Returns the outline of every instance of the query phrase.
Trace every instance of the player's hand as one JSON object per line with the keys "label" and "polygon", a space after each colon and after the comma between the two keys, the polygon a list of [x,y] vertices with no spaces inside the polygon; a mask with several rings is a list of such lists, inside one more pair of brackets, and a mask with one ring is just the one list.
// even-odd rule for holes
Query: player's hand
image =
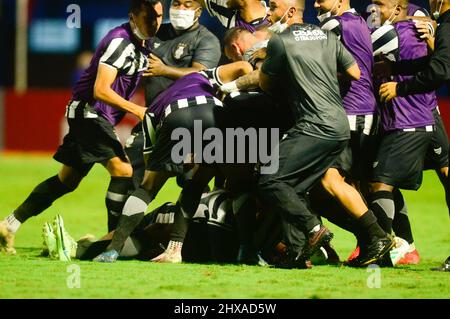
{"label": "player's hand", "polygon": [[262,48],[260,49],[259,49],[253,53],[250,59],[250,61],[264,60],[266,58],[267,54],[267,48]]}
{"label": "player's hand", "polygon": [[237,86],[236,81],[232,81],[234,82],[230,82],[223,85],[219,88],[221,92],[226,93],[224,94],[228,94],[230,93],[239,91],[238,87]]}
{"label": "player's hand", "polygon": [[144,71],[143,76],[146,77],[163,76],[167,73],[165,72],[167,67],[163,62],[163,61],[153,54],[150,54],[148,58],[148,63],[149,63],[148,67],[146,71]]}
{"label": "player's hand", "polygon": [[417,20],[416,19],[415,24],[416,29],[420,35],[420,38],[426,40],[427,40],[433,37],[432,31],[431,31],[430,27],[430,23],[421,20]]}
{"label": "player's hand", "polygon": [[382,55],[381,57],[381,61],[374,64],[373,74],[375,78],[375,79],[379,80],[381,79],[390,77],[392,74],[392,68],[393,62],[389,60],[386,56]]}
{"label": "player's hand", "polygon": [[135,116],[139,118],[140,122],[141,120],[142,122],[145,117],[145,113],[146,115],[147,108],[139,106],[136,110],[134,114]]}
{"label": "player's hand", "polygon": [[381,85],[379,93],[381,102],[388,102],[397,97],[397,87],[398,83],[396,82],[388,82]]}

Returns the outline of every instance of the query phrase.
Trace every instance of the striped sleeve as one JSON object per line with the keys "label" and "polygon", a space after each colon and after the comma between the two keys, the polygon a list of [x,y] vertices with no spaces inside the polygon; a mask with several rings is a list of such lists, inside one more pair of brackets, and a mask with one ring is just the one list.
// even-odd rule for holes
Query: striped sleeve
{"label": "striped sleeve", "polygon": [[218,67],[201,71],[199,73],[206,77],[209,81],[212,87],[217,90],[218,89],[223,85],[222,81],[220,80],[219,73],[220,66]]}
{"label": "striped sleeve", "polygon": [[206,8],[208,12],[211,16],[216,17],[219,21],[224,27],[228,28],[234,26],[230,26],[230,21],[234,16],[235,12],[227,7],[227,0],[205,0]]}
{"label": "striped sleeve", "polygon": [[321,24],[321,29],[330,31],[336,34],[340,40],[342,34],[342,30],[341,25],[339,20],[335,18],[330,18],[326,20]]}
{"label": "striped sleeve", "polygon": [[128,39],[120,38],[114,38],[109,44],[106,49],[104,53],[100,59],[100,63],[113,67],[120,71],[122,71],[130,67],[130,62],[129,58],[134,50],[134,46]]}

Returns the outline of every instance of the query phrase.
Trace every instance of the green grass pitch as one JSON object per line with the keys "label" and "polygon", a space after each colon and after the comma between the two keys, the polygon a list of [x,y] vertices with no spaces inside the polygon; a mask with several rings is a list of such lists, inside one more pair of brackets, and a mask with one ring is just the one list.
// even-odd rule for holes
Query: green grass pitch
{"label": "green grass pitch", "polygon": [[[380,270],[380,288],[369,288],[373,272],[367,269],[350,269],[343,267],[317,266],[310,270],[291,270],[265,269],[251,266],[182,264],[172,265],[133,261],[121,261],[114,264],[102,264],[75,261],[66,263],[39,257],[42,244],[41,229],[44,222],[52,220],[57,213],[62,214],[67,229],[75,239],[87,233],[101,237],[106,232],[106,211],[104,205],[104,196],[109,180],[107,172],[98,165],[75,192],[59,200],[43,214],[30,220],[22,226],[16,239],[17,256],[0,256],[0,298],[200,298],[450,298],[450,274],[430,271],[430,267],[439,265],[450,253],[449,218],[441,185],[433,172],[426,172],[423,185],[419,192],[405,192],[417,248],[422,258],[421,264],[417,266],[406,266]],[[55,174],[60,165],[47,157],[0,155],[0,218],[4,218],[25,198],[37,183]],[[335,234],[333,242],[342,260],[346,258],[354,247],[355,243],[352,235],[330,224]],[[165,201],[174,201],[178,195],[178,190],[173,180],[163,189],[152,207],[156,207]],[[75,269],[79,269],[79,289],[70,285]]]}

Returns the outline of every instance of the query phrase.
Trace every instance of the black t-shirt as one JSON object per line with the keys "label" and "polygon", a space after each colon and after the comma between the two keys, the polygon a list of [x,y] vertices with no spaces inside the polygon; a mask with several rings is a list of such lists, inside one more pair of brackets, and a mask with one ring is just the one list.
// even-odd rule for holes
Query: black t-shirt
{"label": "black t-shirt", "polygon": [[338,71],[345,71],[356,62],[353,57],[345,48],[333,32],[321,30],[318,26],[306,24],[295,24],[279,35],[274,35],[268,43],[267,56],[262,68],[263,73],[276,79],[277,83],[281,83],[287,94],[288,100],[296,121],[295,127],[303,133],[315,137],[330,140],[345,140],[350,137],[349,124],[342,103],[337,75]]}
{"label": "black t-shirt", "polygon": [[[157,56],[167,65],[180,68],[184,68],[191,67],[194,62],[204,65],[207,69],[216,67],[220,59],[221,53],[220,43],[216,36],[211,33],[208,29],[200,25],[198,28],[177,35],[171,24],[163,26],[161,31],[151,44],[151,52]],[[164,77],[159,76],[146,78],[145,83],[146,105],[150,105],[157,96],[174,82],[174,80]]]}

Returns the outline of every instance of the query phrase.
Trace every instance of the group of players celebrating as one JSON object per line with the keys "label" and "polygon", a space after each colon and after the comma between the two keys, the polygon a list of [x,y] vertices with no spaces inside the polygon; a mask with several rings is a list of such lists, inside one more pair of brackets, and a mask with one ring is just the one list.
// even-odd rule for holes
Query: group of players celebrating
{"label": "group of players celebrating", "polygon": [[[320,25],[304,24],[305,0],[171,0],[169,24],[161,25],[163,6],[158,0],[131,0],[130,21],[110,31],[100,43],[90,64],[76,85],[66,114],[70,129],[54,158],[63,165],[58,174],[39,184],[24,202],[0,223],[0,248],[7,253],[15,253],[14,237],[22,223],[44,211],[58,198],[75,190],[96,162],[101,163],[111,176],[106,198],[109,233],[98,242],[86,237],[75,243],[65,230],[60,216],[51,224],[44,225],[44,237],[48,254],[63,260],[74,258],[112,263],[119,258],[136,258],[158,262],[206,261],[266,265],[284,268],[310,268],[322,255],[327,263],[340,263],[339,258],[330,244],[334,234],[321,222],[323,217],[355,235],[358,247],[344,264],[355,268],[370,265],[417,264],[419,260],[401,190],[419,190],[423,169],[435,169],[442,183],[449,204],[448,159],[449,142],[439,112],[435,90],[440,85],[439,68],[448,68],[449,58],[433,52],[439,46],[448,45],[450,0],[430,0],[431,11],[440,24],[439,29],[426,10],[404,0],[374,0],[364,18],[352,8],[349,0],[315,0]],[[211,146],[202,141],[192,141],[191,151],[178,161],[173,159],[179,141],[175,137],[180,128],[194,136],[200,122],[202,131],[234,129],[267,128],[280,133],[272,150],[276,156],[276,171],[264,170],[275,163],[259,158],[257,162],[235,160],[236,154],[226,154],[227,161],[200,161],[202,151]],[[177,203],[168,203],[146,215],[147,208],[170,177],[175,177],[182,190]],[[140,120],[124,148],[113,130],[128,111]],[[221,41],[198,22],[204,8],[228,30]],[[147,108],[129,102],[142,78],[145,86]],[[216,152],[224,152],[228,140],[219,142]],[[266,144],[273,136],[257,136]],[[427,62],[431,71],[417,71]],[[245,152],[257,146],[247,143]],[[436,81],[424,81],[431,74]],[[214,179],[214,190],[208,188]]]}

